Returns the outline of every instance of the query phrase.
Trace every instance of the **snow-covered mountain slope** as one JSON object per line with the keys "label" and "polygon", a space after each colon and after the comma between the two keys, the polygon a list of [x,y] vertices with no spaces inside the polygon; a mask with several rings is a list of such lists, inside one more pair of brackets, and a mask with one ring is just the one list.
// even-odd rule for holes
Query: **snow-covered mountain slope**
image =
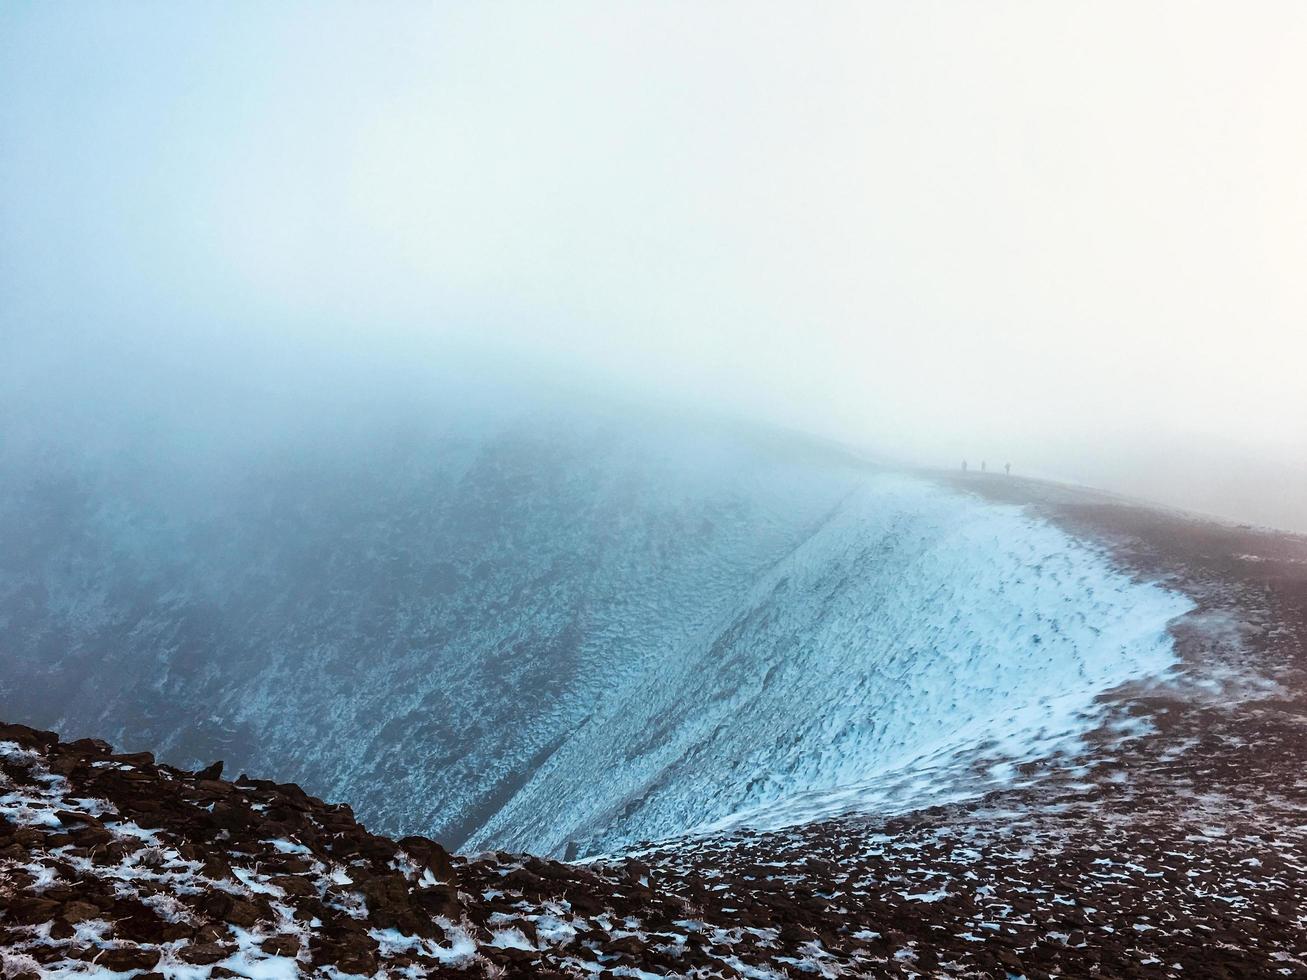
{"label": "snow-covered mountain slope", "polygon": [[1173,657],[1164,625],[1192,604],[1154,586],[1131,583],[1097,554],[1046,524],[903,477],[877,474],[861,482],[802,544],[757,579],[727,614],[645,672],[628,677],[543,764],[537,773],[474,837],[471,843],[560,848],[570,839],[601,850],[710,825],[778,826],[855,809],[915,807],[976,788],[977,774],[966,771],[983,756],[993,770],[979,775],[1001,780],[1012,763],[1066,749],[1085,725],[1098,692],[1131,678],[1165,671]]}
{"label": "snow-covered mountain slope", "polygon": [[350,799],[368,824],[393,833],[426,832],[453,845],[589,852],[737,819],[768,826],[849,808],[906,806],[970,791],[1010,762],[1065,748],[1084,727],[1096,693],[1130,678],[1166,670],[1172,656],[1165,624],[1188,607],[1185,599],[1115,571],[1101,553],[1020,512],[882,471],[802,440],[664,421],[598,423],[536,416],[504,425],[363,435],[195,461],[180,450],[141,464],[8,463],[0,509],[0,710],[9,717],[149,748],[182,765],[224,756],[229,764],[292,779],[329,798]]}

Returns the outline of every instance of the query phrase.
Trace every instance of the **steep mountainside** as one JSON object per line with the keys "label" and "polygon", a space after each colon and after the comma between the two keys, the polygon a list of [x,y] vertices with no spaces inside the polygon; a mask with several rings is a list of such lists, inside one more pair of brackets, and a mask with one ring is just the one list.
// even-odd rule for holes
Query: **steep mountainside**
{"label": "steep mountainside", "polygon": [[342,434],[339,440],[196,460],[171,443],[141,460],[11,465],[0,506],[0,711],[68,732],[101,735],[188,766],[216,757],[350,801],[378,830],[429,834],[453,846],[508,846],[558,854],[594,853],[734,820],[766,828],[852,810],[890,811],[977,792],[1008,779],[1015,763],[1069,748],[1091,724],[1096,694],[1131,678],[1164,672],[1173,661],[1166,623],[1189,607],[1187,599],[1119,573],[1103,555],[1043,521],[918,480],[884,473],[835,450],[777,435],[649,418],[638,425],[519,416],[499,425]]}

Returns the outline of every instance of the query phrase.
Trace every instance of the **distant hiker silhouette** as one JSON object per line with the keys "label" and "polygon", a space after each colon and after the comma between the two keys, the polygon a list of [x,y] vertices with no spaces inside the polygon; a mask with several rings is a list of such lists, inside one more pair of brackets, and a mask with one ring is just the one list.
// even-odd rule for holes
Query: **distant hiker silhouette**
{"label": "distant hiker silhouette", "polygon": [[961,464],[961,468],[962,472],[966,472],[968,468],[968,462],[964,459]]}
{"label": "distant hiker silhouette", "polygon": [[987,467],[986,461],[982,461],[980,468],[980,469],[982,473],[986,472],[986,465]]}
{"label": "distant hiker silhouette", "polygon": [[1011,466],[1010,462],[1005,463],[1005,474],[1010,476]]}

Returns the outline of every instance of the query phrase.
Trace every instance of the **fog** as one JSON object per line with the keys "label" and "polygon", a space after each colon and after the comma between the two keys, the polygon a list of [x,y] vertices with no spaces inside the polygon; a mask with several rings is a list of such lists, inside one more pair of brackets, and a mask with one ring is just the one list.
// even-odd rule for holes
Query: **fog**
{"label": "fog", "polygon": [[8,4],[0,9],[0,406],[8,446],[148,447],[160,428],[217,442],[319,436],[324,411],[369,413],[429,388],[514,386],[562,397],[614,397],[802,429],[917,466],[1012,462],[1015,472],[1080,482],[1252,522],[1307,531],[1307,114],[1307,8],[1299,4],[1045,3],[560,4]]}

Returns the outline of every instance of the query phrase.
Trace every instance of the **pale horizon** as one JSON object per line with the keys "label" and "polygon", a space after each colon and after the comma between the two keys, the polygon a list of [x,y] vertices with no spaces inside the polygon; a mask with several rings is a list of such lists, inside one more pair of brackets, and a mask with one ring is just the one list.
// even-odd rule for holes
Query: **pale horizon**
{"label": "pale horizon", "polygon": [[91,7],[15,4],[0,12],[0,282],[3,403],[19,414],[93,375],[108,399],[184,362],[204,372],[308,372],[316,362],[441,375],[466,354],[557,383],[603,386],[650,401],[751,417],[855,444],[914,465],[956,467],[964,457],[1249,522],[1307,532],[1307,291],[1307,124],[1297,104],[1307,85],[1307,9],[1286,4],[915,5],[673,4],[622,8],[585,3],[464,8],[441,4],[176,6],[147,3]]}

